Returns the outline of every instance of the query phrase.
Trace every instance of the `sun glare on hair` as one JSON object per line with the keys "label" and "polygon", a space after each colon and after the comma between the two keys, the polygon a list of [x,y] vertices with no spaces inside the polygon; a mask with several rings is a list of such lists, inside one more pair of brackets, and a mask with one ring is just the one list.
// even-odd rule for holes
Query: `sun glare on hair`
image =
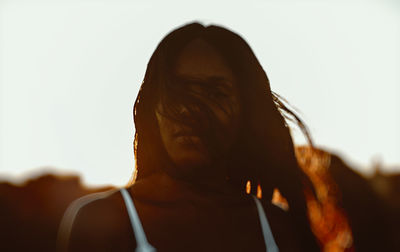
{"label": "sun glare on hair", "polygon": [[251,190],[251,183],[249,179],[246,184],[246,193],[249,194],[250,194]]}
{"label": "sun glare on hair", "polygon": [[329,173],[330,159],[330,154],[319,150],[308,147],[296,147],[296,153],[297,159],[301,167],[310,179],[314,187],[316,194],[316,198],[309,189],[305,189],[305,193],[307,201],[308,213],[312,229],[314,233],[323,246],[323,251],[353,251],[353,238],[352,231],[347,218],[345,211],[338,205],[340,197],[339,191],[336,184]]}
{"label": "sun glare on hair", "polygon": [[275,205],[286,211],[290,210],[289,209],[289,206],[286,198],[282,196],[282,195],[278,189],[276,188],[274,188],[273,194],[271,202]]}
{"label": "sun glare on hair", "polygon": [[262,190],[260,185],[258,183],[257,188],[257,193],[256,194],[257,198],[261,199],[262,197]]}

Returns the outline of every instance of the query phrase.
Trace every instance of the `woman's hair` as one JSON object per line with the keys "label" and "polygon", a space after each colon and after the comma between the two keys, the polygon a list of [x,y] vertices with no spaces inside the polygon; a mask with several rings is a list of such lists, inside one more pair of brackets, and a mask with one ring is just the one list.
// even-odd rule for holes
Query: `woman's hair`
{"label": "woman's hair", "polygon": [[[229,180],[237,190],[245,190],[247,181],[251,181],[252,193],[256,193],[257,185],[262,187],[263,199],[271,200],[273,189],[277,188],[287,200],[290,207],[288,213],[298,228],[300,239],[307,248],[318,249],[308,223],[306,202],[303,192],[304,183],[310,186],[309,181],[298,165],[290,132],[284,117],[295,121],[305,133],[306,137],[310,140],[307,129],[298,117],[286,107],[282,99],[271,91],[269,81],[266,74],[248,44],[238,35],[224,28],[212,25],[205,27],[198,23],[191,23],[175,30],[170,33],[159,43],[148,64],[144,79],[134,105],[134,120],[136,129],[134,147],[136,162],[136,172],[134,180],[139,180],[161,169],[167,162],[171,162],[162,143],[155,115],[155,106],[159,101],[166,102],[167,98],[174,95],[174,99],[169,99],[167,114],[176,120],[180,120],[175,105],[184,102],[190,103],[189,109],[195,114],[198,109],[199,103],[191,102],[194,97],[181,95],[175,95],[182,91],[177,83],[173,68],[181,50],[191,41],[200,38],[212,45],[223,57],[234,74],[241,104],[241,125],[237,140],[227,156]],[[182,119],[184,123],[189,124],[188,120]]]}

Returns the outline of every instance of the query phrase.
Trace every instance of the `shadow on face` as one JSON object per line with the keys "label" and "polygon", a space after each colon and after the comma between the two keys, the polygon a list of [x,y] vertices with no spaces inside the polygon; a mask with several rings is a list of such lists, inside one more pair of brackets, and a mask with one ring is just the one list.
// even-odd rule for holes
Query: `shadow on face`
{"label": "shadow on face", "polygon": [[[156,116],[163,144],[168,154],[175,165],[185,167],[198,167],[210,165],[214,161],[228,152],[236,138],[239,126],[240,108],[240,101],[238,92],[236,88],[236,80],[232,71],[228,66],[220,53],[211,45],[203,39],[195,39],[188,44],[181,52],[176,62],[174,69],[174,74],[179,81],[176,85],[181,85],[196,98],[196,102],[211,112],[215,124],[219,125],[218,129],[205,127],[201,130],[208,131],[204,133],[211,136],[218,147],[214,148],[210,148],[210,143],[193,127],[180,122],[166,115],[165,112],[168,104],[164,102],[158,102],[156,109]],[[191,118],[193,125],[205,124],[202,118],[192,114],[185,104],[179,104],[178,112],[182,117]]]}

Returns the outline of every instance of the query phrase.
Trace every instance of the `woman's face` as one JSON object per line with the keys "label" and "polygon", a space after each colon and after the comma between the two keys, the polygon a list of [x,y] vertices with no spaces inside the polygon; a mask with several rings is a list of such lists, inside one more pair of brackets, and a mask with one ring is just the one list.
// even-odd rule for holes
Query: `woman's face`
{"label": "woman's face", "polygon": [[[184,80],[189,79],[196,79],[199,84],[188,88],[193,90],[199,100],[210,109],[221,128],[217,132],[213,132],[216,137],[215,141],[219,142],[220,149],[218,153],[226,154],[236,139],[237,133],[239,127],[240,107],[240,103],[234,75],[219,52],[212,45],[201,39],[195,39],[184,48],[177,59],[175,67],[175,73],[178,78]],[[197,135],[188,126],[166,117],[162,114],[163,110],[163,105],[159,102],[156,108],[156,116],[163,144],[168,154],[177,167],[201,167],[209,165],[215,160],[215,155],[210,154],[210,148],[207,148],[203,140]],[[207,92],[206,85],[211,85],[208,83],[214,83],[218,86],[217,93],[211,93]],[[182,114],[189,113],[184,104],[179,107]],[[209,96],[215,96],[218,101],[218,105],[211,100]],[[186,82],[182,82],[182,85],[190,85]]]}

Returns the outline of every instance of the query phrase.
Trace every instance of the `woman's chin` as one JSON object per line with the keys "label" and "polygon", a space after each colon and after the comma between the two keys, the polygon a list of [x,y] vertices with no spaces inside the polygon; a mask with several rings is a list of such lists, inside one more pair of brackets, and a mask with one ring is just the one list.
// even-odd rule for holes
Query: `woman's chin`
{"label": "woman's chin", "polygon": [[208,157],[203,153],[199,151],[192,150],[192,151],[187,150],[183,150],[183,151],[179,153],[179,157],[177,154],[176,156],[172,158],[175,165],[175,169],[179,174],[179,176],[186,177],[201,176],[201,174],[205,172],[206,168],[206,167],[210,165],[210,161]]}
{"label": "woman's chin", "polygon": [[199,151],[194,150],[190,151],[189,150],[185,150],[180,153],[180,156],[175,158],[174,162],[177,166],[184,167],[199,167],[203,166],[208,165],[210,161],[208,157],[203,153]]}
{"label": "woman's chin", "polygon": [[175,139],[174,145],[169,154],[173,159],[175,163],[180,166],[185,165],[195,165],[202,164],[206,163],[209,159],[207,153],[207,151],[199,137],[195,136],[180,136]]}

